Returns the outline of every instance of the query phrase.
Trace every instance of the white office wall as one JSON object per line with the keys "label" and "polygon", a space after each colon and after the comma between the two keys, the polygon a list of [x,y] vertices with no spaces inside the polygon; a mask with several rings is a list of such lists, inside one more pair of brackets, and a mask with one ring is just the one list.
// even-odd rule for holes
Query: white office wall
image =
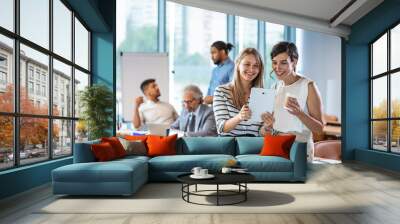
{"label": "white office wall", "polygon": [[341,41],[339,37],[327,35],[319,33],[307,31],[301,29],[297,29],[296,34],[296,44],[299,49],[299,62],[298,71],[311,79],[315,81],[320,91],[324,107],[324,112],[336,116],[341,120]]}

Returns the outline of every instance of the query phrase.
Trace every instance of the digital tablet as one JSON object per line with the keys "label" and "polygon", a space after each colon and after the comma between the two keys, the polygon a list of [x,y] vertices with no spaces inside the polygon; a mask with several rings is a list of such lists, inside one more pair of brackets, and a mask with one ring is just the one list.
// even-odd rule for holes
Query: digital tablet
{"label": "digital tablet", "polygon": [[251,91],[249,103],[249,108],[251,111],[251,116],[250,120],[256,122],[260,122],[262,121],[261,117],[261,113],[268,112],[272,113],[273,111],[276,92],[277,91],[273,89],[253,88],[252,87]]}

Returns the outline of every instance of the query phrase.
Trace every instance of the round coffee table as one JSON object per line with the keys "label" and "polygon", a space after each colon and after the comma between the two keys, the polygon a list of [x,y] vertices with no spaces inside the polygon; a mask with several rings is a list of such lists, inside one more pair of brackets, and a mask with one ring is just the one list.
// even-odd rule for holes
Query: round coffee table
{"label": "round coffee table", "polygon": [[[225,174],[219,173],[213,174],[215,177],[211,179],[194,179],[190,177],[191,173],[186,174],[178,175],[177,180],[182,183],[182,199],[187,202],[190,203],[202,205],[217,205],[217,206],[238,204],[247,200],[247,193],[249,190],[246,184],[255,180],[255,178],[253,175],[246,173],[231,173]],[[216,204],[206,204],[194,202],[190,200],[190,196],[216,197]],[[221,197],[231,197],[234,196],[240,196],[239,200],[229,203],[221,203]],[[198,190],[196,185],[213,185],[217,186],[215,190]],[[228,190],[220,189],[220,185],[234,185],[238,186],[237,190]],[[190,186],[194,186],[192,185],[196,186],[194,191],[190,191]],[[216,194],[205,194],[210,192],[214,192]]]}

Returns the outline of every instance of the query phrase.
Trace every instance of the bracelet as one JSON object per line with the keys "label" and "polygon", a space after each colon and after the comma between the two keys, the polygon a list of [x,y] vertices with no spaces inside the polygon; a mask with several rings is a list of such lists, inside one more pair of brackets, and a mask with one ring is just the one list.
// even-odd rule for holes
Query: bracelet
{"label": "bracelet", "polygon": [[272,135],[274,130],[273,128],[268,128],[267,126],[263,126],[264,131],[267,132],[271,132]]}

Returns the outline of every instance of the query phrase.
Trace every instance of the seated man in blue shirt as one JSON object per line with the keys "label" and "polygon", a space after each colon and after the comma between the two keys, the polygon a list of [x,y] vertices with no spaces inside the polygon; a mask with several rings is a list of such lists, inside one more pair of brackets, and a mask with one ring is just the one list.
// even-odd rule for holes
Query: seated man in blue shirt
{"label": "seated man in blue shirt", "polygon": [[215,120],[212,107],[202,104],[203,99],[203,95],[201,91],[197,86],[193,85],[189,85],[184,88],[183,95],[183,100],[182,100],[184,108],[180,116],[171,126],[171,132],[174,132],[174,129],[184,133],[184,136],[216,136],[217,134]]}
{"label": "seated man in blue shirt", "polygon": [[234,68],[234,62],[229,58],[229,54],[230,50],[234,47],[232,44],[221,41],[215,41],[211,46],[211,58],[215,65],[218,65],[212,70],[212,74],[207,93],[207,95],[204,99],[204,104],[212,104],[213,100],[214,91],[217,86],[225,84],[231,81],[232,79]]}

